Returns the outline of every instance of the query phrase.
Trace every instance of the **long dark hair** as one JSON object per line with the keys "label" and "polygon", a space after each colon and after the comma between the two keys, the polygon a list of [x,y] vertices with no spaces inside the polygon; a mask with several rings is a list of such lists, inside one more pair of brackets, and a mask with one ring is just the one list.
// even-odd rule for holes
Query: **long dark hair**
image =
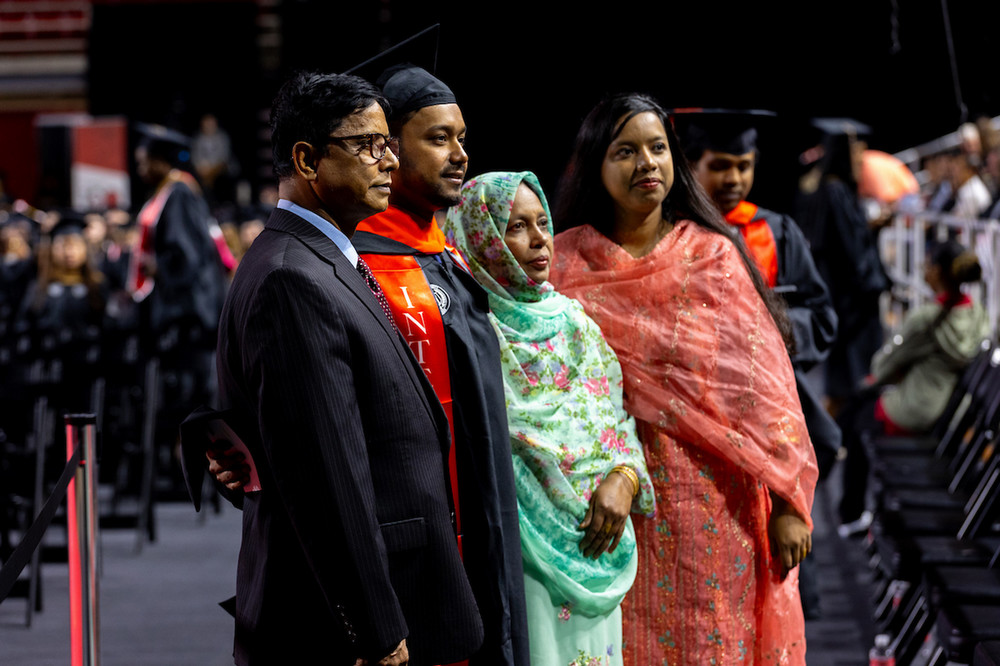
{"label": "long dark hair", "polygon": [[588,224],[610,238],[614,216],[613,202],[601,179],[601,168],[608,147],[629,120],[640,113],[651,112],[659,118],[666,132],[668,146],[673,159],[674,175],[673,184],[663,205],[663,217],[669,221],[687,219],[710,231],[721,235],[733,242],[756,289],[769,311],[789,350],[794,346],[791,328],[784,302],[768,288],[751,258],[741,235],[724,220],[696,179],[692,168],[685,156],[667,113],[656,100],[639,92],[607,96],[586,116],[578,132],[573,153],[561,179],[553,214],[561,230]]}
{"label": "long dark hair", "polygon": [[958,242],[954,240],[948,240],[935,248],[932,253],[931,263],[940,269],[940,278],[946,290],[941,312],[937,316],[932,324],[932,329],[937,327],[946,319],[952,308],[962,301],[963,294],[961,290],[962,285],[967,283],[976,282],[982,279],[982,269],[977,256],[974,252],[968,250]]}

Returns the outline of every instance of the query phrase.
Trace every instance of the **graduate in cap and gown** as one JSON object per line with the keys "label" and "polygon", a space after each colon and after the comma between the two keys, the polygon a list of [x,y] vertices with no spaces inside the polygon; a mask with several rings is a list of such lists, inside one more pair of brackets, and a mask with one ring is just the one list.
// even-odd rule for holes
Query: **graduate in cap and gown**
{"label": "graduate in cap and gown", "polygon": [[754,181],[758,152],[758,124],[766,122],[774,115],[768,112],[716,110],[699,110],[677,113],[675,122],[683,148],[699,182],[728,223],[738,229],[766,283],[785,300],[792,325],[795,347],[791,356],[796,375],[800,398],[823,475],[827,472],[840,445],[841,437],[839,429],[822,407],[803,375],[827,358],[836,335],[838,319],[827,286],[815,264],[805,235],[790,216],[763,208],[747,200]]}
{"label": "graduate in cap and gown", "polygon": [[93,265],[84,236],[84,222],[82,216],[69,209],[55,213],[59,218],[39,248],[39,272],[36,280],[29,286],[23,302],[19,326],[31,335],[33,353],[41,353],[49,360],[58,360],[59,374],[51,377],[55,382],[50,398],[58,409],[76,411],[90,408],[89,386],[95,376],[100,350],[101,330],[107,293],[104,277]]}
{"label": "graduate in cap and gown", "polygon": [[[227,283],[224,267],[212,233],[215,224],[197,181],[183,166],[189,158],[187,137],[160,125],[138,125],[141,141],[135,153],[138,175],[153,191],[137,215],[139,241],[131,256],[127,279],[127,290],[138,305],[141,337],[145,354],[159,358],[164,395],[162,412],[157,419],[158,439],[163,446],[174,448],[180,421],[199,404],[211,404],[214,396],[212,374],[217,329]],[[180,467],[176,464],[171,471],[178,474]]]}
{"label": "graduate in cap and gown", "polygon": [[[868,218],[858,193],[863,155],[867,145],[863,138],[871,133],[870,128],[852,119],[820,118],[811,123],[819,135],[819,143],[806,153],[817,157],[801,180],[796,205],[796,216],[809,242],[814,260],[829,289],[838,318],[838,332],[826,364],[825,378],[828,407],[844,431],[855,427],[851,406],[865,391],[864,384],[869,373],[871,357],[882,347],[884,335],[880,309],[880,296],[891,285],[883,266],[877,243],[878,226]],[[865,510],[864,498],[850,492],[843,496],[839,509],[842,534],[866,530],[873,514]],[[852,454],[848,447],[848,455],[844,465],[845,483],[867,475],[867,466],[864,454]]]}
{"label": "graduate in cap and gown", "polygon": [[470,664],[504,664],[525,666],[529,663],[518,514],[498,341],[488,317],[489,297],[469,271],[459,252],[447,245],[434,213],[457,203],[469,160],[464,148],[466,126],[454,94],[445,84],[421,67],[404,64],[388,68],[376,82],[391,104],[390,130],[398,141],[399,168],[392,173],[392,189],[387,210],[361,222],[353,238],[354,245],[370,267],[387,298],[402,336],[426,373],[448,416],[454,439],[452,469],[458,531],[464,564],[481,612],[486,633],[483,649],[470,659]]}

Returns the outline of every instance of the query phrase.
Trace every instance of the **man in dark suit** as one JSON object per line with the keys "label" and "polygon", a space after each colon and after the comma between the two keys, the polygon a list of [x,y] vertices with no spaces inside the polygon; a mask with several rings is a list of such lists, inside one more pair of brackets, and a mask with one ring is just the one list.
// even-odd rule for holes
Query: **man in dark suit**
{"label": "man in dark suit", "polygon": [[261,490],[243,494],[243,540],[238,568],[235,654],[237,663],[432,664],[456,662],[477,651],[483,639],[482,622],[457,549],[447,471],[450,426],[426,378],[394,327],[384,296],[349,241],[359,221],[387,206],[391,173],[399,164],[391,148],[380,91],[353,76],[300,74],[283,86],[272,108],[272,140],[280,200],[267,225],[243,259],[229,292],[220,323],[218,357],[221,397],[256,464]]}

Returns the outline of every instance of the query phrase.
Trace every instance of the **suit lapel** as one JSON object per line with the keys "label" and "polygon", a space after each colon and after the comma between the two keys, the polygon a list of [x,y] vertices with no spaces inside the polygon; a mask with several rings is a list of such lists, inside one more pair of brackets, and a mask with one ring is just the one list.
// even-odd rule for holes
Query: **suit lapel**
{"label": "suit lapel", "polygon": [[376,298],[360,274],[336,244],[314,226],[297,215],[282,209],[276,209],[272,213],[266,225],[268,229],[292,235],[304,244],[319,258],[330,266],[334,277],[363,304],[379,323],[385,332],[403,363],[409,370],[411,379],[418,388],[428,410],[434,417],[435,423],[441,428],[440,420],[427,397],[428,392],[433,393],[422,370],[396,330],[392,327]]}
{"label": "suit lapel", "polygon": [[336,244],[314,226],[293,213],[280,209],[276,209],[267,223],[268,228],[291,234],[301,241],[322,260],[331,266],[335,276],[345,287],[355,295],[376,318],[384,330],[392,337],[396,335],[374,295],[357,270],[346,258]]}

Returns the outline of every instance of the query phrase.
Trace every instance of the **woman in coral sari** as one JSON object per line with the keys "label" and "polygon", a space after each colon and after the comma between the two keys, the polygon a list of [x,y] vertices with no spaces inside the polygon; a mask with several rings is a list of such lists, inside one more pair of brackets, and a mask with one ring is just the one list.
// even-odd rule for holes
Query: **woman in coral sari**
{"label": "woman in coral sari", "polygon": [[623,603],[625,664],[803,664],[805,652],[804,626],[795,567],[811,548],[810,511],[818,470],[801,412],[786,346],[787,319],[751,264],[744,246],[712,208],[683,158],[665,113],[654,100],[638,94],[606,99],[584,120],[562,189],[556,217],[568,229],[556,236],[552,280],[559,291],[578,300],[598,325],[623,366],[625,407],[635,418],[656,495],[656,517],[634,519],[640,561],[635,584]]}

